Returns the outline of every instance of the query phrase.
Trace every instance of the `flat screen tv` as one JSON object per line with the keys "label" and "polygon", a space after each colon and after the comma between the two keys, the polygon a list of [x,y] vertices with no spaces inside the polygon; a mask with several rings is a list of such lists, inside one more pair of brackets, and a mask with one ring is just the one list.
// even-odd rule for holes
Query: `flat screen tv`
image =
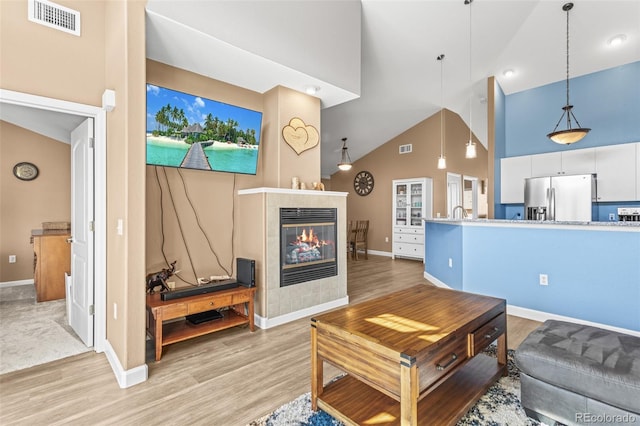
{"label": "flat screen tv", "polygon": [[154,85],[147,84],[146,104],[147,108],[146,131],[146,164],[151,165],[256,175],[257,170],[262,116],[261,112],[255,111]]}

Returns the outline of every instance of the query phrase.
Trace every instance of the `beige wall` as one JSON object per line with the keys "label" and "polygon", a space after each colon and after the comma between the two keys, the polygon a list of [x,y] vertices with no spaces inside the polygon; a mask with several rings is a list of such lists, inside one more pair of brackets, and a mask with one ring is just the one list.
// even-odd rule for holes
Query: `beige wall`
{"label": "beige wall", "polygon": [[[105,88],[116,91],[117,108],[107,115],[107,261],[107,338],[125,370],[144,365],[144,253],[145,249],[144,230],[144,146],[132,143],[144,138],[145,91],[144,2],[60,0],[56,3],[80,12],[82,25],[80,37],[55,30],[27,21],[27,0],[0,1],[0,49],[2,53],[0,64],[0,88],[100,107]],[[117,236],[116,224],[119,217],[125,222],[125,236]],[[113,320],[113,303],[118,303],[118,320]]]}
{"label": "beige wall", "polygon": [[[326,186],[333,191],[349,192],[347,203],[347,220],[370,219],[369,240],[369,249],[387,252],[392,252],[392,180],[405,178],[428,177],[433,179],[433,216],[439,212],[446,217],[446,176],[448,172],[476,177],[480,180],[487,178],[487,151],[474,136],[477,147],[478,155],[476,159],[465,159],[465,145],[469,138],[469,129],[460,117],[449,110],[445,110],[445,154],[447,162],[447,170],[437,170],[437,159],[440,154],[440,113],[435,114],[419,123],[353,163],[352,169],[347,172],[335,172]],[[372,173],[374,178],[374,189],[368,196],[358,196],[353,189],[353,180],[356,174],[364,169]],[[412,154],[399,154],[399,146],[412,143]],[[389,241],[385,242],[387,236]]]}
{"label": "beige wall", "polygon": [[299,117],[308,125],[313,125],[320,132],[320,99],[282,87],[273,88],[264,95],[153,61],[147,60],[147,79],[148,83],[250,109],[263,112],[263,118],[257,175],[248,175],[146,166],[146,271],[151,272],[162,269],[175,260],[179,277],[174,277],[177,287],[197,283],[197,277],[208,277],[212,275],[235,275],[235,257],[247,257],[257,259],[258,280],[262,266],[259,261],[263,252],[263,243],[257,234],[253,240],[248,236],[240,237],[239,227],[262,220],[261,212],[253,209],[238,209],[237,190],[260,187],[290,188],[291,176],[298,176],[304,182],[320,181],[320,145],[298,155],[282,139],[281,130],[294,117]]}
{"label": "beige wall", "polygon": [[[33,247],[30,243],[31,230],[41,228],[42,222],[70,221],[70,145],[46,137],[0,120],[0,282],[7,282],[33,279]],[[39,177],[32,181],[21,181],[13,175],[13,165],[24,161],[31,162],[39,168]],[[8,263],[8,255],[17,255],[17,262],[12,264]]]}

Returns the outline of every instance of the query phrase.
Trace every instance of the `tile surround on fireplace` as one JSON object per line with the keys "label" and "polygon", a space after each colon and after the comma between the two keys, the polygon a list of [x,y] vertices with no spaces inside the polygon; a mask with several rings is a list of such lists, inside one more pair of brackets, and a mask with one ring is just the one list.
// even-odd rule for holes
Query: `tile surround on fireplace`
{"label": "tile surround on fireplace", "polygon": [[[252,258],[256,260],[256,284],[258,288],[256,299],[256,325],[261,328],[267,328],[336,307],[348,304],[346,273],[346,193],[329,191],[297,190],[274,188],[252,188],[238,191],[238,212],[252,212],[254,220],[246,220],[238,230],[237,247],[237,256]],[[280,286],[281,247],[280,224],[280,208],[327,208],[336,210],[336,228],[335,247],[345,247],[345,250],[336,249],[335,254],[337,275],[318,279],[284,287]],[[256,239],[264,242],[256,245]]]}

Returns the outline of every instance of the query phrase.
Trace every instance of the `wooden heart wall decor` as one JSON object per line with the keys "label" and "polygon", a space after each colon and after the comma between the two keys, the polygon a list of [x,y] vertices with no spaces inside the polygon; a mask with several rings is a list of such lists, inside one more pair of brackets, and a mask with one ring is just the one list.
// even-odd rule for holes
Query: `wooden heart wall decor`
{"label": "wooden heart wall decor", "polygon": [[299,155],[303,152],[317,146],[319,142],[319,134],[316,128],[310,125],[306,125],[302,119],[298,118],[292,118],[287,126],[284,126],[282,130],[282,135],[286,143]]}

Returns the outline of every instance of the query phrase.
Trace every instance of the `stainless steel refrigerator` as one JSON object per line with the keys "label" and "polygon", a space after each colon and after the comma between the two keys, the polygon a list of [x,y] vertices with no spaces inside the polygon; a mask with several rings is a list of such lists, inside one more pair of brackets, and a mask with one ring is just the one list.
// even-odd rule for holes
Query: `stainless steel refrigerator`
{"label": "stainless steel refrigerator", "polygon": [[594,203],[596,199],[596,175],[588,174],[583,175],[567,175],[531,178],[525,179],[525,219],[530,220],[575,221],[590,222],[594,216]]}

